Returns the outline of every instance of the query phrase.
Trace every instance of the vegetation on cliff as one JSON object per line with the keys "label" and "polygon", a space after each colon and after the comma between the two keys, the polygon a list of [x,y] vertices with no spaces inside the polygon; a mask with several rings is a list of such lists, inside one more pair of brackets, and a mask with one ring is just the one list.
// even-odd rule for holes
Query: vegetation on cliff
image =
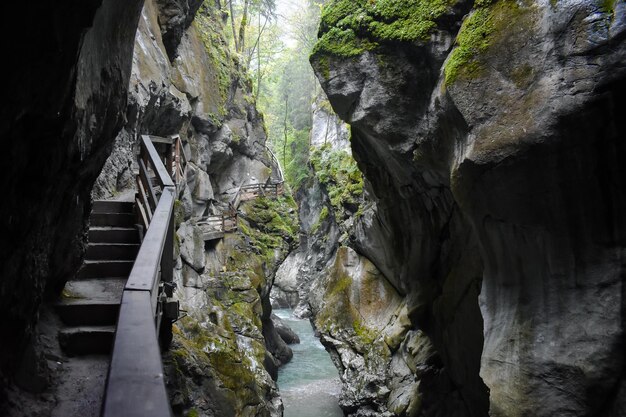
{"label": "vegetation on cliff", "polygon": [[324,55],[331,55],[343,57],[351,57],[376,48],[382,43],[393,42],[412,42],[428,40],[432,32],[437,27],[437,20],[456,2],[452,0],[427,0],[407,2],[402,0],[335,0],[324,6],[322,13],[318,42],[313,50],[312,55],[317,59]]}
{"label": "vegetation on cliff", "polygon": [[291,195],[284,195],[277,198],[267,197],[261,197],[244,204],[242,208],[242,217],[239,222],[239,227],[241,231],[249,240],[252,246],[266,261],[270,262],[275,259],[277,250],[287,252],[297,246],[299,226],[297,214],[297,206]]}
{"label": "vegetation on cliff", "polygon": [[[268,350],[265,345],[264,320],[270,313],[264,310],[263,298],[268,296],[272,277],[279,265],[298,241],[298,228],[296,206],[291,195],[276,197],[262,197],[244,202],[241,206],[237,232],[228,234],[211,249],[207,250],[206,258],[217,257],[217,263],[208,263],[205,271],[196,277],[192,287],[198,297],[206,300],[199,309],[194,309],[175,325],[172,350],[165,358],[172,404],[177,411],[187,415],[213,415],[236,416],[251,406],[260,415],[276,415],[270,398],[278,396],[275,385],[266,369]],[[206,395],[211,396],[211,401],[203,400]]]}
{"label": "vegetation on cliff", "polygon": [[363,193],[363,177],[355,161],[347,150],[337,150],[333,149],[327,144],[321,147],[313,149],[310,158],[311,165],[315,175],[326,191],[334,211],[336,215],[345,211],[356,214],[362,201]]}
{"label": "vegetation on cliff", "polygon": [[461,78],[474,78],[481,75],[485,67],[481,60],[481,56],[502,37],[503,32],[510,26],[527,25],[531,23],[521,18],[530,11],[528,7],[520,6],[516,1],[504,0],[498,1],[482,0],[475,3],[476,8],[464,21],[456,39],[456,48],[451,52],[444,69],[446,86]]}

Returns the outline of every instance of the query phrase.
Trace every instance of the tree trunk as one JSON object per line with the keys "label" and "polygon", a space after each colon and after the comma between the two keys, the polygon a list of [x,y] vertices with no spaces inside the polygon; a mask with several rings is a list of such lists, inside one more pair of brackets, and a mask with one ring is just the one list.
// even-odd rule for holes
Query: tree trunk
{"label": "tree trunk", "polygon": [[[257,56],[257,84],[256,95],[257,99],[260,95],[261,77],[260,51],[261,45],[260,39],[265,25],[261,29],[261,13],[259,10],[258,19],[258,23],[259,31],[258,35],[256,48]],[[267,18],[266,21],[267,24]]]}
{"label": "tree trunk", "polygon": [[286,167],[286,159],[287,139],[288,135],[287,134],[287,127],[288,105],[288,95],[285,95],[285,101],[284,124],[284,132],[283,153],[283,167]]}
{"label": "tree trunk", "polygon": [[235,46],[235,50],[239,53],[239,48],[237,40],[237,36],[235,26],[235,20],[233,8],[233,1],[235,0],[230,0],[229,5],[230,11],[231,25],[233,34],[233,38]]}
{"label": "tree trunk", "polygon": [[245,53],[245,33],[247,25],[249,0],[244,0],[244,7],[243,11],[242,18],[239,30],[239,52],[243,54]]}

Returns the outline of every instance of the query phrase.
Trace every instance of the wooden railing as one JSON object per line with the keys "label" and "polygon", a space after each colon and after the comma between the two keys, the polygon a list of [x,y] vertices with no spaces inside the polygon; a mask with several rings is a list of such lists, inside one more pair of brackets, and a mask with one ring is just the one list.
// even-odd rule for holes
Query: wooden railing
{"label": "wooden railing", "polygon": [[185,172],[187,164],[187,160],[182,143],[179,135],[175,135],[174,138],[175,141],[172,150],[173,155],[171,168],[172,176],[177,187],[177,191],[180,191],[180,187],[185,179]]}
{"label": "wooden railing", "polygon": [[277,197],[284,193],[284,185],[283,181],[278,183],[274,183],[264,184],[259,183],[246,185],[241,187],[238,194],[240,195],[238,201],[241,202],[252,200],[262,196],[266,196]]}
{"label": "wooden railing", "polygon": [[238,228],[238,216],[237,211],[231,204],[228,210],[221,213],[223,214],[202,217],[196,224],[199,226],[201,231],[202,231],[204,240],[211,240],[223,237],[225,233],[235,232]]}
{"label": "wooden railing", "polygon": [[252,200],[261,196],[278,197],[284,193],[284,182],[277,183],[263,184],[259,183],[240,186],[229,204],[229,209],[220,215],[204,216],[196,223],[201,229],[205,240],[211,240],[221,238],[227,233],[232,232],[237,230],[237,211],[240,203],[246,201]]}
{"label": "wooden railing", "polygon": [[160,157],[159,157],[163,164],[171,175],[171,177],[177,187],[177,191],[180,191],[180,187],[185,179],[185,171],[187,164],[187,159],[183,147],[182,142],[179,135],[172,135],[168,137],[163,137],[151,135],[150,138]]}
{"label": "wooden railing", "polygon": [[283,183],[284,181],[284,176],[282,170],[282,168],[278,160],[278,159],[274,153],[271,149],[271,148],[266,145],[265,146],[272,160],[273,164],[277,167],[278,173],[280,177],[279,179],[279,183]]}
{"label": "wooden railing", "polygon": [[174,201],[176,197],[176,187],[149,136],[142,136],[139,163],[137,206],[146,231],[137,257],[123,292],[113,349],[101,415],[107,417],[125,416],[130,417],[171,417],[172,413],[164,383],[164,377],[158,338],[162,326],[171,326],[172,317],[163,317],[164,310],[171,311],[172,304],[166,301],[172,294],[173,266]]}

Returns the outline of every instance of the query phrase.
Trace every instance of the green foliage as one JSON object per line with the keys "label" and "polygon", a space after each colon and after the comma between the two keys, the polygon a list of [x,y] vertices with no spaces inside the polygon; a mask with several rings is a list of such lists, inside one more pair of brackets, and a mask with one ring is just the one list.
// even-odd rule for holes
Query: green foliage
{"label": "green foliage", "polygon": [[279,148],[278,156],[281,161],[285,161],[284,168],[285,179],[293,189],[297,189],[308,176],[309,172],[307,167],[309,146],[309,132],[307,128],[306,130],[289,130],[287,140],[287,146]]}
{"label": "green foliage", "polygon": [[324,206],[320,212],[319,219],[321,221],[323,221],[328,217],[329,213],[328,207]]}
{"label": "green foliage", "polygon": [[311,164],[319,181],[325,188],[333,208],[336,213],[341,213],[346,210],[352,213],[357,212],[359,207],[362,202],[363,188],[363,177],[356,163],[350,154],[344,150],[333,150],[328,144],[313,150],[310,159]]}
{"label": "green foliage", "polygon": [[262,59],[263,65],[256,71],[263,81],[259,91],[257,103],[265,116],[267,127],[269,145],[276,155],[283,168],[286,181],[296,190],[308,176],[309,133],[312,123],[312,103],[316,95],[317,81],[309,62],[309,54],[316,40],[317,24],[319,20],[320,9],[314,0],[300,2],[301,10],[294,10],[273,29],[273,37],[265,42],[265,50],[272,56]]}
{"label": "green foliage", "polygon": [[351,57],[376,48],[380,43],[391,42],[410,42],[427,40],[436,26],[436,20],[452,7],[456,0],[418,0],[408,2],[404,0],[334,0],[324,6],[321,17],[319,40],[311,53],[315,60],[326,54],[344,57]]}

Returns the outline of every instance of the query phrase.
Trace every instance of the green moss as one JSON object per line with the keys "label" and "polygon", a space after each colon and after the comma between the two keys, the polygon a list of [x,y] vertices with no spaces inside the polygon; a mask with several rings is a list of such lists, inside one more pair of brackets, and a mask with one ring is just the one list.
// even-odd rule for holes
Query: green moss
{"label": "green moss", "polygon": [[489,36],[493,30],[492,19],[492,14],[490,10],[486,8],[480,8],[473,13],[464,21],[457,38],[457,46],[450,55],[444,70],[445,74],[445,81],[446,85],[450,85],[459,77],[472,78],[478,75],[482,69],[481,65],[473,58],[478,54],[486,50],[489,45],[488,40]]}
{"label": "green moss", "polygon": [[323,221],[328,217],[329,213],[328,207],[324,206],[320,212],[319,219],[321,221]]}
{"label": "green moss", "polygon": [[437,26],[437,20],[457,2],[453,0],[420,0],[408,2],[404,0],[334,0],[323,6],[322,12],[318,42],[314,47],[312,55],[313,59],[319,61],[322,69],[321,60],[324,55],[332,55],[342,57],[353,57],[361,54],[366,51],[378,48],[380,44],[391,42],[405,42],[426,41]]}
{"label": "green moss", "polygon": [[614,15],[614,10],[618,0],[599,0],[598,6],[601,12],[608,14],[612,16]]}
{"label": "green moss", "polygon": [[310,157],[310,162],[315,172],[316,177],[325,188],[336,215],[345,211],[352,213],[358,211],[358,207],[362,204],[363,184],[363,177],[351,155],[347,152],[343,150],[333,150],[328,144],[321,147],[314,149]]}
{"label": "green moss", "polygon": [[318,219],[315,224],[312,225],[310,231],[313,234],[317,232],[321,226],[323,222],[327,219],[329,215],[329,211],[327,206],[324,206],[320,212]]}
{"label": "green moss", "polygon": [[245,203],[242,207],[243,215],[239,222],[239,230],[249,238],[249,243],[262,257],[265,262],[274,263],[276,251],[290,250],[297,245],[299,240],[299,224],[297,214],[297,206],[291,195],[284,195],[277,198],[261,197]]}
{"label": "green moss", "polygon": [[369,345],[373,344],[378,336],[376,332],[370,329],[362,323],[360,319],[355,319],[353,323],[353,328],[356,334],[361,340],[364,344]]}
{"label": "green moss", "polygon": [[316,60],[325,55],[333,55],[343,57],[352,57],[376,48],[382,43],[389,42],[403,42],[426,41],[437,25],[436,21],[454,4],[455,0],[420,0],[408,2],[404,0],[334,0],[323,7],[322,11],[318,43],[314,47],[312,55]]}
{"label": "green moss", "polygon": [[324,99],[319,102],[319,108],[326,112],[327,113],[333,115],[335,114],[333,109],[328,99]]}
{"label": "green moss", "polygon": [[519,16],[527,11],[519,6],[516,1],[504,0],[492,4],[490,0],[485,0],[475,3],[476,9],[465,19],[457,36],[456,42],[457,46],[452,52],[444,68],[445,78],[445,84],[450,85],[460,78],[467,79],[477,78],[484,72],[485,66],[481,59],[481,55],[485,53],[503,31],[510,25],[520,24],[518,20]]}
{"label": "green moss", "polygon": [[223,34],[223,26],[220,19],[214,15],[214,8],[211,0],[205,0],[196,15],[193,24],[205,48],[209,60],[211,64],[211,74],[213,78],[209,81],[217,89],[215,97],[219,99],[216,104],[217,114],[210,113],[209,117],[214,124],[219,127],[224,115],[226,115],[226,104],[228,100],[232,81],[238,72],[237,67],[232,57],[229,52],[228,46]]}
{"label": "green moss", "polygon": [[180,200],[176,199],[174,203],[174,208],[175,230],[176,228],[177,230],[184,220],[184,210],[182,202]]}
{"label": "green moss", "polygon": [[197,409],[191,409],[187,412],[186,416],[189,417],[199,417],[199,411],[198,413]]}

